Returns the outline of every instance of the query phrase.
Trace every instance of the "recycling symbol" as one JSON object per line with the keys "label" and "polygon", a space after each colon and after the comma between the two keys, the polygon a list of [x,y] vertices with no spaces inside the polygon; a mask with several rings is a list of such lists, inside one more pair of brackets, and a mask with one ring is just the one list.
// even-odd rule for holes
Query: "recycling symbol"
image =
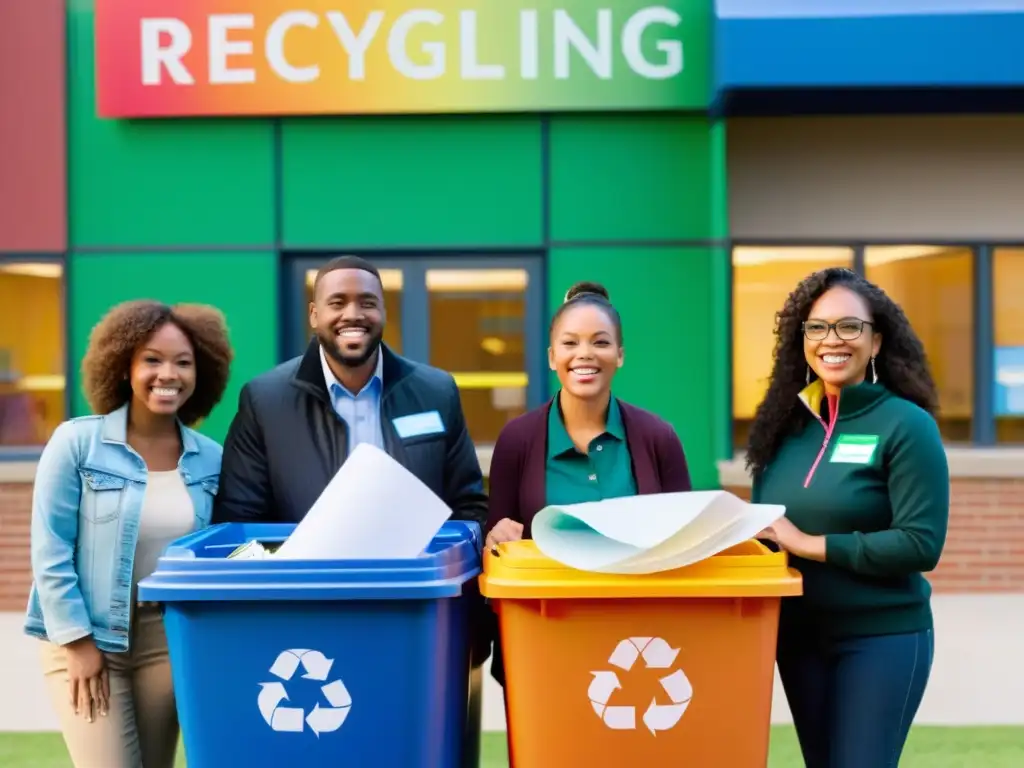
{"label": "recycling symbol", "polygon": [[[693,695],[692,685],[682,669],[677,669],[659,680],[671,704],[660,704],[654,697],[643,715],[643,723],[654,736],[659,731],[666,731],[678,724],[685,712]],[[668,669],[672,667],[679,652],[679,648],[673,649],[663,638],[633,637],[619,642],[609,659],[609,663],[627,672],[631,669],[642,655],[647,669]],[[617,674],[614,670],[592,672],[593,678],[589,686],[588,695],[594,711],[611,730],[636,730],[636,708],[632,706],[609,706],[608,702],[615,690],[622,687]]]}
{"label": "recycling symbol", "polygon": [[335,679],[321,686],[321,692],[329,706],[321,706],[318,701],[308,714],[301,708],[282,706],[289,698],[285,686],[286,682],[291,681],[301,663],[304,670],[303,679],[322,682],[328,680],[334,659],[328,659],[321,652],[314,650],[293,649],[281,652],[269,670],[279,681],[259,683],[261,689],[258,695],[258,707],[263,718],[275,732],[302,732],[307,724],[319,739],[320,734],[339,730],[348,715],[353,702],[342,680]]}

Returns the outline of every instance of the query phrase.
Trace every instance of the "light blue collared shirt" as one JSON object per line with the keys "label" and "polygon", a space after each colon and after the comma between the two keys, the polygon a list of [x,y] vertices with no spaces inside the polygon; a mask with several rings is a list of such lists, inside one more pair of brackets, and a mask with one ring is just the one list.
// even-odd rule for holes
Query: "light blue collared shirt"
{"label": "light blue collared shirt", "polygon": [[350,453],[360,443],[369,443],[385,451],[381,421],[381,401],[383,384],[382,363],[382,352],[378,350],[376,371],[360,392],[354,395],[339,383],[328,365],[325,352],[321,346],[320,355],[323,372],[334,410],[348,427],[348,448]]}

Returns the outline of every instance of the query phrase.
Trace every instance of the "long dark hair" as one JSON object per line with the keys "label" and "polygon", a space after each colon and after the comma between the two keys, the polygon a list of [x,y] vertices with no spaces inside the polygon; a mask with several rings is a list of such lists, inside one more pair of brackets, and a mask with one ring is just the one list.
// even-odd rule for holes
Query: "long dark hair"
{"label": "long dark hair", "polygon": [[879,382],[895,394],[918,405],[933,415],[938,412],[938,393],[931,374],[923,346],[901,308],[881,288],[847,268],[829,268],[813,273],[797,285],[776,317],[774,363],[767,393],[758,407],[751,429],[746,464],[755,476],[761,473],[774,457],[784,438],[805,428],[811,415],[798,399],[799,392],[806,386],[807,364],[803,349],[802,326],[816,300],[829,289],[840,286],[850,289],[863,298],[871,311],[874,330],[882,335],[883,344],[875,363]]}

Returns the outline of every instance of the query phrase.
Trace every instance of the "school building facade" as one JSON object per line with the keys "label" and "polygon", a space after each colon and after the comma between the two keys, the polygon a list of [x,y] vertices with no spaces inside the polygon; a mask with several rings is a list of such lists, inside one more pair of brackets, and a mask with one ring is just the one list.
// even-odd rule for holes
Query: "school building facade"
{"label": "school building facade", "polygon": [[274,0],[252,14],[236,14],[217,0],[188,4],[37,0],[0,11],[0,399],[0,610],[21,610],[27,593],[30,506],[35,460],[56,423],[87,411],[78,368],[93,325],[110,306],[130,298],[209,302],[226,313],[237,355],[229,391],[202,430],[222,440],[243,382],[303,349],[311,275],[339,252],[365,255],[382,269],[388,316],[387,342],[399,352],[454,372],[483,465],[502,425],[555,391],[546,363],[547,320],[576,279],[603,281],[624,318],[626,357],[616,393],[671,420],[682,438],[697,486],[748,492],[741,451],[770,367],[774,314],[800,278],[824,265],[845,264],[862,271],[901,303],[925,343],[940,390],[954,488],[948,549],[932,582],[944,591],[1024,591],[1024,217],[1024,59],[1012,54],[1024,30],[1024,14],[976,0],[842,0],[830,3],[687,0],[487,4],[372,2],[348,19],[328,2]]}

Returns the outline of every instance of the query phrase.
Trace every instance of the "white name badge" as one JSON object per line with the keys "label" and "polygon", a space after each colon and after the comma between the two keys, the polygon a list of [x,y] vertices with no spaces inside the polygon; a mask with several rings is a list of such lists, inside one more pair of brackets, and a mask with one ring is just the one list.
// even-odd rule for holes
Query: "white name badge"
{"label": "white name badge", "polygon": [[445,428],[438,411],[431,411],[399,417],[393,420],[393,424],[399,436],[403,439],[432,434],[445,433]]}
{"label": "white name badge", "polygon": [[878,435],[840,435],[830,457],[830,463],[864,464],[870,464],[878,447],[879,439]]}

